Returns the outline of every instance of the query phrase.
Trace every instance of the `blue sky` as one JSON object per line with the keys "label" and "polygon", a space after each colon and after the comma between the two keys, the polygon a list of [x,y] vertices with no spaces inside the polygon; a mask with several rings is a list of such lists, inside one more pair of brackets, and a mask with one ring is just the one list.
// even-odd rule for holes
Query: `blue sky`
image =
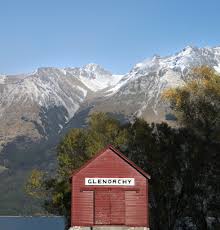
{"label": "blue sky", "polygon": [[166,55],[172,54],[182,49],[187,45],[194,45],[199,47],[208,46],[216,46],[220,45],[220,0],[185,0],[0,0],[0,73],[7,74],[30,72],[41,66],[54,66],[58,67],[77,66],[82,66],[88,63],[97,63],[109,70],[115,73],[124,73],[129,71],[132,67],[136,63],[155,54]]}

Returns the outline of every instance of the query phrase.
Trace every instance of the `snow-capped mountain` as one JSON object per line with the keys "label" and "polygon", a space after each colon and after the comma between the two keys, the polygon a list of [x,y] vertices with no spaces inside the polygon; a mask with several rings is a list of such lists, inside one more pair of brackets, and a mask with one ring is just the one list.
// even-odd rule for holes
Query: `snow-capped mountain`
{"label": "snow-capped mountain", "polygon": [[161,99],[161,93],[167,88],[182,85],[186,79],[186,74],[194,66],[208,65],[220,72],[220,47],[208,48],[200,48],[188,46],[179,52],[173,55],[165,57],[156,56],[145,60],[137,64],[125,75],[114,75],[97,64],[88,64],[83,67],[65,68],[39,68],[34,73],[12,76],[0,75],[0,130],[1,142],[7,142],[18,136],[29,136],[33,139],[47,138],[51,135],[57,134],[63,129],[64,125],[86,108],[92,108],[92,111],[102,111],[111,112],[128,116],[134,115],[143,117],[149,121],[159,121],[166,120],[169,113],[169,109]]}
{"label": "snow-capped mountain", "polygon": [[[166,88],[180,86],[186,81],[187,73],[193,66],[208,65],[220,72],[220,47],[210,48],[187,47],[173,55],[165,57],[156,56],[145,60],[137,64],[125,75],[114,75],[104,69],[100,66],[95,64],[89,64],[83,67],[65,68],[38,68],[34,73],[12,76],[0,75],[0,166],[1,194],[6,194],[2,199],[10,206],[14,213],[14,203],[19,202],[19,207],[23,208],[25,199],[29,205],[30,199],[27,199],[23,193],[24,185],[24,181],[27,177],[33,168],[47,169],[47,171],[55,172],[56,164],[55,156],[56,152],[55,147],[61,139],[62,135],[70,128],[77,127],[83,127],[89,114],[94,111],[99,111],[110,112],[120,118],[129,118],[134,116],[140,116],[149,121],[160,122],[165,120],[171,122],[172,116],[167,105],[161,99],[161,94]],[[19,190],[16,194],[11,191],[15,190]],[[6,209],[3,205],[0,210]]]}
{"label": "snow-capped mountain", "polygon": [[96,64],[89,64],[87,65],[86,65],[82,68],[68,68],[64,69],[66,72],[74,76],[77,76],[85,86],[89,89],[94,92],[105,89],[106,88],[114,86],[120,80],[123,75],[113,75],[108,71],[107,71],[100,66]]}
{"label": "snow-capped mountain", "polygon": [[47,137],[50,134],[59,132],[65,124],[74,116],[75,112],[79,109],[81,104],[87,96],[93,94],[96,92],[115,85],[120,80],[120,76],[115,76],[98,65],[94,64],[89,64],[81,68],[66,68],[62,69],[47,67],[49,68],[38,68],[34,73],[12,76],[0,76],[0,124],[1,122],[0,134],[4,141],[11,140],[17,136],[26,135],[30,136],[35,139],[39,139],[43,136]]}
{"label": "snow-capped mountain", "polygon": [[135,65],[129,73],[125,74],[123,78],[113,87],[106,91],[106,97],[104,101],[100,102],[96,105],[96,110],[102,110],[110,112],[114,111],[128,115],[142,116],[150,122],[153,121],[159,121],[166,120],[169,113],[169,109],[165,102],[161,100],[161,93],[167,88],[180,86],[187,80],[186,77],[187,73],[195,66],[207,65],[214,68],[215,70],[220,72],[220,47],[210,48],[200,48],[188,46],[177,54],[165,57],[155,56],[149,59],[147,59]]}
{"label": "snow-capped mountain", "polygon": [[[124,85],[128,82],[139,78],[140,77],[154,72],[161,76],[166,74],[167,70],[171,70],[180,73],[183,78],[186,74],[192,67],[197,66],[206,65],[210,66],[214,68],[218,71],[220,71],[220,47],[210,48],[200,48],[188,46],[183,49],[183,50],[176,54],[166,57],[154,56],[139,63],[134,66],[131,71],[122,78],[116,86],[112,88],[109,92],[115,93],[120,87]],[[171,86],[179,85],[178,79],[175,78],[171,79],[167,79],[161,78],[162,81],[166,80]]]}

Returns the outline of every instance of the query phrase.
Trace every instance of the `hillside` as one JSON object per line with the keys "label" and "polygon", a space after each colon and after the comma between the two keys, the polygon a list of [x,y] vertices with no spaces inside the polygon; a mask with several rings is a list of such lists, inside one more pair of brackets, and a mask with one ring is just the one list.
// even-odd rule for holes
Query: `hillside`
{"label": "hillside", "polygon": [[0,203],[0,214],[12,215],[19,214],[32,214],[41,213],[40,206],[24,195],[24,182],[31,169],[40,168],[53,173],[56,167],[55,148],[61,137],[71,128],[85,126],[88,115],[95,111],[101,111],[108,112],[122,120],[131,119],[135,116],[142,117],[149,122],[175,122],[175,118],[171,113],[168,106],[161,99],[161,94],[166,88],[180,86],[185,83],[187,74],[194,66],[207,65],[220,72],[220,47],[208,48],[200,48],[188,46],[176,54],[165,57],[155,56],[137,64],[127,73],[123,75],[113,74],[96,64],[89,64],[83,67],[56,68],[52,67],[39,68],[34,73],[11,76],[7,75],[0,75],[0,141],[1,145],[0,162]]}

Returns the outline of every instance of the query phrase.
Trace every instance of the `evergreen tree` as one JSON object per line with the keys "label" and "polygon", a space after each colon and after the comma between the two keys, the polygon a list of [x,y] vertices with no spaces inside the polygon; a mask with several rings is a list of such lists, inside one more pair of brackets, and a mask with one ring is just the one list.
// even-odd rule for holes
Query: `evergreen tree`
{"label": "evergreen tree", "polygon": [[116,120],[103,113],[95,113],[90,117],[87,129],[72,129],[61,141],[57,149],[58,168],[55,176],[49,179],[40,172],[34,171],[28,181],[27,190],[32,196],[40,193],[40,197],[45,197],[44,207],[49,213],[65,215],[68,227],[70,214],[70,186],[69,179],[72,173],[106,145],[111,144],[117,148],[143,169],[151,175],[150,186],[150,225],[153,230],[173,230],[180,226],[187,228],[187,221],[191,221],[197,229],[208,229],[208,217],[216,218],[211,229],[219,229],[219,219],[220,183],[219,178],[220,120],[220,77],[211,69],[207,67],[201,67],[193,70],[189,75],[188,80],[184,86],[166,91],[164,96],[170,103],[171,107],[178,117],[181,127],[171,128],[165,123],[151,125],[141,119],[137,119],[131,124],[122,125]]}
{"label": "evergreen tree", "polygon": [[71,199],[71,193],[70,178],[73,172],[81,166],[95,154],[107,145],[111,144],[117,148],[126,144],[127,138],[127,130],[123,127],[122,127],[118,121],[108,116],[104,113],[93,113],[89,119],[87,129],[72,129],[61,141],[57,148],[57,156],[58,164],[57,173],[54,177],[50,178],[46,175],[44,177],[42,172],[34,170],[28,180],[26,187],[26,191],[29,195],[42,198],[45,200],[44,205],[45,210],[49,213],[65,216],[66,222],[66,228],[68,228],[70,221]]}

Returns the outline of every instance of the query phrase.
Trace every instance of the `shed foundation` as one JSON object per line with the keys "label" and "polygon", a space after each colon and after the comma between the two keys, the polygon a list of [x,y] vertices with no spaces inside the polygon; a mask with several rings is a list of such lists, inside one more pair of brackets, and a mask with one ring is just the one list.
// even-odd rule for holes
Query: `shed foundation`
{"label": "shed foundation", "polygon": [[68,230],[150,230],[150,228],[144,227],[135,227],[119,226],[101,226],[87,227],[76,226],[72,227]]}

